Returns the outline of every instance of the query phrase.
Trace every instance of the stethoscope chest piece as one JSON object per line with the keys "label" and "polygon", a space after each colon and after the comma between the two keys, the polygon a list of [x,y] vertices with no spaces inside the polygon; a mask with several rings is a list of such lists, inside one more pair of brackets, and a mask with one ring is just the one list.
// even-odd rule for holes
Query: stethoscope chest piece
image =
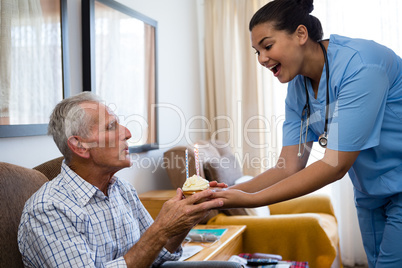
{"label": "stethoscope chest piece", "polygon": [[319,136],[318,141],[319,145],[324,148],[326,148],[328,140],[327,137],[327,133],[325,132]]}

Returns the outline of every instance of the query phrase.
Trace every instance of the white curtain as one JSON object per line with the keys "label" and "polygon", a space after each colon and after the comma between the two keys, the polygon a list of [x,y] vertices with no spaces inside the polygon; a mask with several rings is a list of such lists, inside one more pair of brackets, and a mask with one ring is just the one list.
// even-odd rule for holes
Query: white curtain
{"label": "white curtain", "polygon": [[[251,47],[248,27],[248,23],[253,13],[268,1],[250,0],[205,0],[205,52],[206,86],[206,111],[208,119],[212,124],[211,137],[229,141],[242,162],[244,172],[253,175],[260,173],[273,165],[281,148],[282,126],[284,118],[284,101],[286,93],[286,85],[280,84],[267,70],[263,70],[259,65]],[[353,37],[372,39],[393,49],[397,54],[402,55],[402,20],[400,16],[402,9],[402,0],[340,0],[336,1],[326,0],[315,0],[313,14],[322,22],[325,39],[332,33]],[[319,191],[330,195],[339,224],[340,240],[342,261],[346,265],[365,264],[367,261],[362,244],[353,197],[353,189],[349,177],[345,176],[342,180],[325,187]],[[322,158],[323,150],[315,144],[308,164]],[[266,128],[269,132],[253,131]],[[254,146],[262,144],[266,146]],[[260,156],[260,161],[256,160]],[[252,164],[254,159],[256,164]]]}
{"label": "white curtain", "polygon": [[28,124],[47,123],[51,111],[56,103],[62,99],[62,92],[61,43],[60,12],[60,6],[58,1],[42,0],[0,0],[0,59],[0,114],[1,124]]}
{"label": "white curtain", "polygon": [[271,75],[267,75],[257,61],[254,49],[251,47],[248,23],[255,11],[268,2],[267,0],[206,0],[204,4],[205,20],[205,59],[206,89],[206,115],[212,126],[209,138],[222,140],[231,146],[242,166],[245,174],[250,175],[256,175],[270,167],[276,162],[281,145],[280,139],[281,125],[284,119],[283,108],[283,101],[277,102],[276,99],[281,98],[286,94],[286,89],[279,89],[280,85]]}

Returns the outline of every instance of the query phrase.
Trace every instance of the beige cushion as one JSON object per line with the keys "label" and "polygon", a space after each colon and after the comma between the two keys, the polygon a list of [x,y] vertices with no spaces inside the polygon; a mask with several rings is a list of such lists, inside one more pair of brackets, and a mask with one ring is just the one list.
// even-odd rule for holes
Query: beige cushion
{"label": "beige cushion", "polygon": [[234,185],[236,180],[243,176],[240,166],[238,162],[233,154],[229,154],[227,155],[223,155],[217,158],[206,159],[204,163],[204,170],[206,178],[210,181],[216,181],[220,182],[225,183],[230,186]]}

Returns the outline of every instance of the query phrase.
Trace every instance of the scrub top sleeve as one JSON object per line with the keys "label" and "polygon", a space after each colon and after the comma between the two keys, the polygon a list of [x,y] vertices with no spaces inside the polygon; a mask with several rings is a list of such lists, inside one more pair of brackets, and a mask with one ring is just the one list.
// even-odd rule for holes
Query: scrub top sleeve
{"label": "scrub top sleeve", "polygon": [[328,148],[341,151],[358,151],[373,147],[379,144],[382,123],[386,104],[386,100],[389,87],[388,77],[385,71],[377,65],[363,65],[356,71],[343,79],[340,84],[337,99],[333,106],[333,117],[329,126],[328,135]]}
{"label": "scrub top sleeve", "polygon": [[[294,107],[298,107],[301,105],[298,105],[295,96],[289,96],[289,90],[287,99],[286,97],[285,114],[285,120],[283,124],[283,141],[282,139],[283,146],[295,145],[299,144],[300,138],[301,116],[302,110],[302,106],[298,112]],[[307,142],[312,141],[317,139],[316,135],[309,129],[308,133]],[[304,143],[306,122],[304,122],[303,126],[302,143]]]}

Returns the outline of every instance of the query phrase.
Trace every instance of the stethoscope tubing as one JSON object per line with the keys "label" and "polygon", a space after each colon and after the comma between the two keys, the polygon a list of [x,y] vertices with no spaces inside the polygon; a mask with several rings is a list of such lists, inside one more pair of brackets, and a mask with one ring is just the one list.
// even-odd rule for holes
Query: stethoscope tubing
{"label": "stethoscope tubing", "polygon": [[[306,103],[302,110],[301,121],[300,133],[299,142],[298,153],[298,157],[302,157],[304,156],[307,139],[310,115],[310,110],[309,97],[307,85],[307,77],[304,77],[304,82],[306,94]],[[329,118],[329,66],[327,54],[326,50],[324,46],[321,42],[318,42],[323,52],[324,56],[326,72],[326,99],[324,132],[319,138],[318,142],[322,147],[326,148],[327,142],[327,130]],[[306,127],[306,131],[304,143],[303,153],[301,153],[301,149],[304,117],[307,112]]]}

